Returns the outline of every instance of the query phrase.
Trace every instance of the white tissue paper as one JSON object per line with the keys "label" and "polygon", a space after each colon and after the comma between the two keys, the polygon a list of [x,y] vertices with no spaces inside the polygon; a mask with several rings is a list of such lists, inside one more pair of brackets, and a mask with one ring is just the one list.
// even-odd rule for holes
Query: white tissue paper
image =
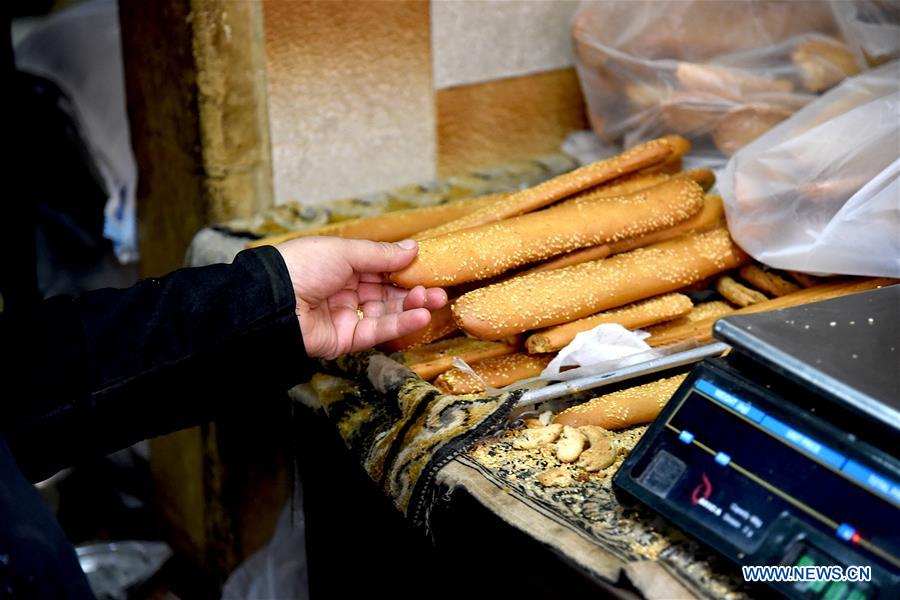
{"label": "white tissue paper", "polygon": [[646,353],[653,350],[643,340],[651,334],[639,330],[631,331],[618,324],[602,324],[592,329],[579,333],[570,344],[563,348],[542,372],[541,377],[558,378],[563,367],[576,367],[593,365],[606,362],[611,363],[615,361],[617,368],[631,363],[621,360],[633,355],[641,355],[640,360],[646,360]]}

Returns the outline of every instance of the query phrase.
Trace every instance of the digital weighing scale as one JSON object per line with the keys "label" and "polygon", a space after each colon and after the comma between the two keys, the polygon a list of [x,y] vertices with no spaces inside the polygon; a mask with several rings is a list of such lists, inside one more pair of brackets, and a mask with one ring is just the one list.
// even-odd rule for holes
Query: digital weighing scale
{"label": "digital weighing scale", "polygon": [[900,599],[900,313],[900,285],[772,312],[727,317],[717,322],[714,335],[733,347],[725,358],[706,359],[693,370],[613,478],[617,492],[646,505],[694,537],[740,565],[837,566],[871,566],[871,582],[814,581],[767,583],[786,597],[847,600]]}

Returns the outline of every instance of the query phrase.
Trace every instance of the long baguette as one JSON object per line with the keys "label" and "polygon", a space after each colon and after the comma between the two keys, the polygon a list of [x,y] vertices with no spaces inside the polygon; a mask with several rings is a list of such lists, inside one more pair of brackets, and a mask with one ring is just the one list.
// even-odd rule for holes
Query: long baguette
{"label": "long baguette", "polygon": [[408,367],[412,365],[429,362],[440,358],[467,355],[472,352],[476,352],[501,345],[515,346],[519,340],[514,338],[509,340],[495,341],[487,341],[474,339],[463,335],[453,337],[409,348],[391,355],[395,360]]}
{"label": "long baguette", "polygon": [[453,340],[447,340],[446,349],[428,360],[416,361],[413,357],[415,353],[409,353],[403,363],[411,370],[424,379],[431,380],[445,371],[453,367],[453,359],[457,357],[469,363],[516,352],[522,347],[519,340],[508,340],[501,342],[487,342],[480,340],[471,340],[467,338],[457,338]]}
{"label": "long baguette", "polygon": [[696,304],[693,309],[686,315],[675,319],[643,328],[652,335],[661,334],[682,326],[688,324],[709,319],[716,319],[726,315],[732,313],[736,310],[733,306],[726,302],[717,300]]}
{"label": "long baguette", "polygon": [[545,210],[420,241],[418,255],[409,266],[390,275],[391,280],[402,287],[411,288],[417,285],[436,287],[461,284],[494,276],[523,265],[583,247],[601,244],[674,226],[699,212],[703,205],[703,191],[698,184],[688,179],[673,179],[662,184],[631,195],[599,200],[575,199]]}
{"label": "long baguette", "polygon": [[688,314],[694,308],[689,297],[678,293],[671,293],[632,304],[536,332],[526,339],[526,348],[529,353],[544,353],[559,350],[571,342],[577,334],[605,323],[615,323],[629,329],[636,329],[674,319]]}
{"label": "long baguette", "polygon": [[721,197],[717,195],[705,195],[704,204],[700,212],[693,217],[671,228],[654,232],[641,236],[624,239],[610,244],[610,255],[618,254],[624,252],[670,240],[685,234],[694,233],[701,233],[712,229],[716,227],[725,226],[725,216],[723,204]]}
{"label": "long baguette", "polygon": [[686,177],[692,179],[703,187],[704,191],[707,192],[712,188],[716,181],[714,172],[709,169],[703,168],[695,168],[683,171],[674,175],[674,177]]}
{"label": "long baguette", "polygon": [[721,197],[716,195],[707,195],[704,199],[703,208],[691,218],[673,227],[619,241],[581,249],[550,259],[522,272],[524,274],[552,270],[603,258],[613,255],[676,238],[684,234],[705,232],[715,227],[723,225],[725,216]]}
{"label": "long baguette", "polygon": [[643,168],[660,164],[668,159],[685,154],[690,148],[690,142],[679,136],[667,136],[640,144],[616,156],[584,166],[541,183],[531,188],[517,192],[490,206],[479,209],[448,223],[437,230],[422,232],[422,239],[491,223],[530,212],[549,205],[561,199]]}
{"label": "long baguette", "polygon": [[667,174],[672,175],[682,171],[683,165],[682,154],[675,154],[661,163],[640,170],[639,173],[646,174]]}
{"label": "long baguette", "polygon": [[510,194],[505,192],[456,200],[435,206],[394,211],[370,217],[349,220],[318,227],[269,236],[247,243],[246,248],[252,248],[267,245],[275,245],[295,238],[314,236],[332,236],[353,239],[365,239],[392,242],[409,238],[419,232],[455,219],[505,198]]}
{"label": "long baguette", "polygon": [[[587,247],[564,254],[539,263],[532,267],[521,271],[518,276],[541,272],[550,271],[587,262],[594,261],[606,258],[612,254],[612,244],[607,243],[599,245]],[[696,215],[690,219],[691,220],[695,219]]]}
{"label": "long baguette", "polygon": [[[837,297],[849,294],[896,284],[899,280],[884,278],[843,280],[824,284],[813,287],[802,289],[796,292],[745,307],[734,311],[730,315],[747,314],[780,309]],[[704,320],[690,323],[653,335],[645,340],[651,347],[659,347],[690,340],[702,343],[712,340],[713,326],[719,317],[713,317]]]}
{"label": "long baguette", "polygon": [[591,399],[584,403],[565,410],[556,415],[553,422],[574,427],[589,426],[597,426],[606,429],[620,429],[653,421],[687,376],[685,374],[661,379],[646,384],[628,388]]}
{"label": "long baguette", "polygon": [[[715,174],[708,169],[698,168],[671,174],[660,172],[647,173],[640,171],[620,177],[578,193],[570,198],[588,198],[592,199],[611,198],[618,196],[632,194],[655,186],[668,181],[672,178],[686,178],[694,180],[707,192],[715,183]],[[452,222],[419,232],[412,238],[418,240],[430,238],[467,228],[462,226],[457,222]],[[497,218],[489,222],[495,222],[503,219]]]}
{"label": "long baguette", "polygon": [[601,199],[633,194],[657,186],[673,179],[689,179],[699,184],[706,193],[715,183],[715,174],[709,169],[698,168],[680,172],[671,175],[662,173],[645,174],[639,172],[621,177],[599,186],[593,187],[572,196],[565,200],[582,199]]}
{"label": "long baguette", "polygon": [[[552,359],[554,355],[536,355],[521,353],[515,353],[486,359],[469,365],[483,382],[492,387],[499,388],[530,377],[536,377],[545,369]],[[457,368],[452,368],[443,373],[434,380],[434,385],[446,393],[457,395],[482,392],[485,388],[480,381],[468,373]]]}
{"label": "long baguette", "polygon": [[516,277],[464,294],[452,304],[454,319],[466,333],[482,339],[497,339],[513,334],[567,322],[639,300],[684,288],[694,282],[744,264],[750,259],[732,240],[726,229],[718,228],[702,234],[691,235],[604,259],[555,270]]}

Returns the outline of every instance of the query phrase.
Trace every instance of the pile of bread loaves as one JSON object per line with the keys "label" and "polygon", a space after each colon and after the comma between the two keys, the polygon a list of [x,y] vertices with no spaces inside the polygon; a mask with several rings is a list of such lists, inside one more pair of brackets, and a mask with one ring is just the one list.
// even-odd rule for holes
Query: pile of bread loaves
{"label": "pile of bread loaves", "polygon": [[[389,276],[396,285],[408,288],[420,285],[445,287],[451,300],[448,307],[434,313],[431,323],[420,331],[386,344],[383,349],[447,394],[477,393],[539,375],[556,353],[581,332],[607,322],[651,331],[650,346],[661,346],[690,339],[708,340],[714,320],[725,314],[788,306],[877,285],[877,280],[824,282],[801,274],[776,273],[757,265],[730,239],[720,197],[706,194],[715,181],[712,173],[704,169],[681,171],[681,161],[690,144],[680,136],[669,136],[641,144],[617,156],[590,164],[522,191],[454,201],[438,207],[405,210],[304,231],[293,235],[337,235],[392,241],[413,237],[419,241],[419,255],[408,267]],[[624,426],[652,419],[653,410],[639,410],[630,418],[595,423],[603,427]],[[685,291],[717,290],[716,300],[694,305]],[[471,372],[454,367],[456,356],[466,361]]]}

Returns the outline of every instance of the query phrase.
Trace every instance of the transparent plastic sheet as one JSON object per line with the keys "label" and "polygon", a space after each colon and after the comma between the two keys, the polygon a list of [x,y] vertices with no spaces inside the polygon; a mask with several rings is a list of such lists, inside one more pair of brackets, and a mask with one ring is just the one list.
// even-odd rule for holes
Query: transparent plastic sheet
{"label": "transparent plastic sheet", "polygon": [[302,510],[297,511],[289,501],[281,513],[271,541],[239,565],[228,578],[223,587],[222,600],[241,600],[257,598],[275,598],[289,600],[306,600],[309,596],[306,551],[305,525]]}
{"label": "transparent plastic sheet", "polygon": [[732,156],[719,183],[732,237],[755,258],[773,267],[816,273],[900,277],[900,83],[900,63],[895,61],[849,79]]}
{"label": "transparent plastic sheet", "polygon": [[658,373],[694,364],[708,358],[719,356],[729,348],[722,342],[699,344],[692,339],[678,344],[650,350],[612,361],[604,361],[565,372],[549,380],[543,377],[517,382],[514,386],[525,389],[508,418],[512,422],[528,414],[534,416],[541,415],[548,410],[555,412],[595,397],[601,388],[651,374]]}
{"label": "transparent plastic sheet", "polygon": [[[453,366],[467,373],[484,387],[486,395],[495,396],[508,392],[522,390],[530,392],[564,382],[566,394],[574,394],[597,386],[598,378],[610,377],[610,382],[621,381],[617,374],[622,374],[625,379],[654,371],[659,361],[685,355],[702,347],[713,347],[709,344],[702,346],[693,339],[661,348],[654,348],[613,359],[605,360],[555,373],[541,375],[520,380],[498,389],[485,382],[469,364],[459,357],[454,357],[452,362]],[[527,402],[527,394],[522,398]]]}
{"label": "transparent plastic sheet", "polygon": [[81,567],[87,577],[92,591],[99,600],[126,600],[142,584],[155,574],[172,555],[172,550],[166,543],[157,541],[117,541],[110,542],[78,545],[75,550]]}
{"label": "transparent plastic sheet", "polygon": [[771,1],[599,1],[583,2],[572,23],[577,69],[588,106],[588,117],[594,131],[607,143],[631,145],[669,133],[683,134],[694,142],[694,152],[714,164],[786,118],[847,77],[897,56],[900,43],[900,9],[897,4],[880,0],[797,2]]}

